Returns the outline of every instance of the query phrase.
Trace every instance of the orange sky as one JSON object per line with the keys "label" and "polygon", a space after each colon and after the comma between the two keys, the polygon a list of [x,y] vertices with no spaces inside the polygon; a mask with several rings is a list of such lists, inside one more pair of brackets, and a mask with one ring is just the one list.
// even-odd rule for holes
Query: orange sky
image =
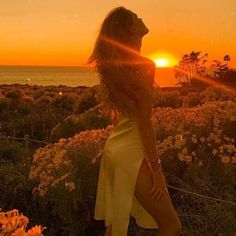
{"label": "orange sky", "polygon": [[212,1],[200,0],[196,1],[190,0],[182,0],[178,1],[174,0],[127,0],[123,1],[97,0],[90,1],[80,0],[13,0],[9,1],[3,0],[0,3],[0,26],[1,30],[0,43],[0,65],[12,64],[17,65],[83,65],[89,56],[93,48],[100,25],[108,12],[113,8],[119,6],[123,6],[133,11],[139,15],[150,30],[148,34],[144,36],[142,49],[141,53],[145,56],[161,53],[166,53],[179,60],[182,55],[193,51],[201,51],[204,53],[209,53],[209,61],[216,59],[223,61],[223,56],[228,53],[231,57],[230,66],[236,68],[236,33],[235,29],[236,21],[236,0],[216,0]]}

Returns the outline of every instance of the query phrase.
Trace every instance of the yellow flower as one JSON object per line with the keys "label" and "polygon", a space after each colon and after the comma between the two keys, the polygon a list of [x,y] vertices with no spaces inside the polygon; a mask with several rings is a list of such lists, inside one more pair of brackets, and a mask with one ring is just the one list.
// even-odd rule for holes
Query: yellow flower
{"label": "yellow flower", "polygon": [[224,147],[226,146],[222,145],[219,147],[219,152],[222,153],[224,152]]}
{"label": "yellow flower", "polygon": [[182,145],[182,141],[178,139],[174,141],[176,142],[174,144],[176,148],[180,148]]}
{"label": "yellow flower", "polygon": [[217,149],[213,149],[212,153],[213,155],[214,157],[218,151]]}
{"label": "yellow flower", "polygon": [[185,161],[188,163],[192,161],[193,157],[191,155],[187,155],[186,157],[185,155]]}
{"label": "yellow flower", "polygon": [[201,137],[200,140],[202,143],[205,142],[205,137]]}
{"label": "yellow flower", "polygon": [[185,147],[182,149],[182,153],[188,154],[187,153],[187,147]]}
{"label": "yellow flower", "polygon": [[66,182],[65,185],[68,190],[71,191],[75,190],[75,188],[76,188],[74,183],[72,182]]}
{"label": "yellow flower", "polygon": [[26,236],[26,232],[25,232],[24,228],[20,228],[18,229],[12,234],[10,235],[13,236]]}
{"label": "yellow flower", "polygon": [[221,159],[222,162],[225,163],[229,163],[230,161],[230,157],[226,156],[222,156]]}
{"label": "yellow flower", "polygon": [[191,138],[191,139],[193,143],[197,143],[197,139],[194,137]]}
{"label": "yellow flower", "polygon": [[37,225],[28,230],[26,235],[24,236],[42,236],[43,235],[42,232],[45,228],[46,230],[46,227],[42,227],[41,225]]}
{"label": "yellow flower", "polygon": [[201,159],[198,163],[198,166],[202,167],[201,166],[203,165],[203,161]]}
{"label": "yellow flower", "polygon": [[231,163],[236,164],[236,156],[235,156],[231,158]]}
{"label": "yellow flower", "polygon": [[230,138],[226,136],[224,136],[224,138],[226,141],[230,141]]}
{"label": "yellow flower", "polygon": [[179,160],[183,161],[184,159],[184,155],[182,153],[178,153],[178,156]]}

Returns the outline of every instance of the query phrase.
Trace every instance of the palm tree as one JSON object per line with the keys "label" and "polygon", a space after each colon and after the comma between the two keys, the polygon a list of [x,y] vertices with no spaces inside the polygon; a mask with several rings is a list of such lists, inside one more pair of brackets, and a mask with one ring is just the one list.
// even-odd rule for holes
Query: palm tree
{"label": "palm tree", "polygon": [[229,63],[229,62],[231,59],[229,55],[225,55],[224,58],[224,62],[225,60],[227,64],[227,68]]}

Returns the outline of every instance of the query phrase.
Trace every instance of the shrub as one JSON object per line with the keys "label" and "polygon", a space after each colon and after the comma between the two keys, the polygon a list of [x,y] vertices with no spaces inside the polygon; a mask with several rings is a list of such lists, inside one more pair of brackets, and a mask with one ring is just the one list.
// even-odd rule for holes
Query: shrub
{"label": "shrub", "polygon": [[154,106],[163,107],[171,107],[175,108],[183,106],[182,105],[182,98],[179,91],[163,91],[159,90],[154,93],[153,100],[153,104]]}
{"label": "shrub", "polygon": [[19,100],[23,95],[23,93],[21,89],[11,89],[10,91],[6,92],[5,97],[10,98],[14,100]]}

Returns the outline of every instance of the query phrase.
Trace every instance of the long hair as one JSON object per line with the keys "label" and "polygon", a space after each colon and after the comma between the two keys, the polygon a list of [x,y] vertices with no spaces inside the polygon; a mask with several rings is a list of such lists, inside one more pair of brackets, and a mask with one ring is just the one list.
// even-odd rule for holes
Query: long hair
{"label": "long hair", "polygon": [[[93,52],[89,58],[87,64],[95,63],[94,67],[97,72],[100,79],[100,91],[98,91],[98,97],[103,107],[103,112],[110,115],[112,111],[118,112],[118,114],[121,112],[128,114],[135,114],[137,111],[137,95],[134,90],[141,88],[137,78],[140,74],[139,66],[144,60],[134,48],[133,41],[134,33],[130,30],[133,23],[131,12],[127,9],[121,6],[122,7],[117,7],[110,11],[104,20],[100,28]],[[137,32],[142,36],[148,32]]]}

